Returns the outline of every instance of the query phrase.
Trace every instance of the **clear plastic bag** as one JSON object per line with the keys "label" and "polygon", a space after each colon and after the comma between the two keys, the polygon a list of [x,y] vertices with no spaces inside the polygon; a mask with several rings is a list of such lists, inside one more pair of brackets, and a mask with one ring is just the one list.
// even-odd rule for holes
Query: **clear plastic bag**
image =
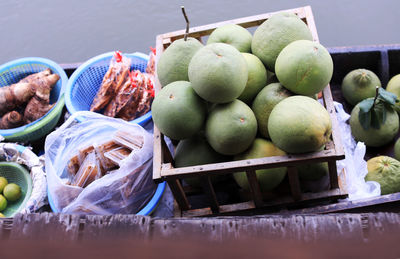
{"label": "clear plastic bag", "polygon": [[[153,143],[152,135],[145,131],[141,126],[118,119],[107,117],[100,114],[85,111],[73,114],[60,128],[53,132],[46,138],[45,149],[46,172],[48,179],[48,188],[49,196],[57,212],[72,214],[133,214],[139,211],[151,198],[157,188],[152,179],[152,165]],[[119,128],[135,135],[143,136],[143,144],[141,148],[132,152],[120,162],[118,168],[95,180],[84,188],[67,184],[70,180],[68,169],[69,160],[79,152],[77,151],[90,145],[96,146],[112,139],[115,133]],[[77,116],[83,122],[75,123]]]}

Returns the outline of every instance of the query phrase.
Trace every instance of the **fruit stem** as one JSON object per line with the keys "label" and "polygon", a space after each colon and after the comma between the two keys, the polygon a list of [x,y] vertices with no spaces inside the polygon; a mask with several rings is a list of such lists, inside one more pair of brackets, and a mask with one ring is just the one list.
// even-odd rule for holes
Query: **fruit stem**
{"label": "fruit stem", "polygon": [[187,16],[185,10],[184,6],[181,6],[181,9],[184,17],[186,21],[186,31],[184,37],[184,41],[187,41],[187,37],[189,32],[189,21]]}
{"label": "fruit stem", "polygon": [[376,92],[373,104],[372,108],[374,108],[376,101],[378,97],[379,91],[379,86],[376,86]]}

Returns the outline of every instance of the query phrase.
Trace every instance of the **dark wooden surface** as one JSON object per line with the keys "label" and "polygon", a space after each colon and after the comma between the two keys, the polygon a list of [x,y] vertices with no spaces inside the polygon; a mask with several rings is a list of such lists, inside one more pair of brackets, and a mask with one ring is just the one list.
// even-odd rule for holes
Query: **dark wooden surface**
{"label": "dark wooden surface", "polygon": [[7,219],[0,219],[0,232],[2,240],[9,239],[13,240],[17,239],[40,240],[75,241],[97,239],[117,239],[150,240],[156,239],[183,240],[187,238],[196,238],[200,240],[224,241],[232,239],[245,239],[250,238],[314,242],[324,240],[353,240],[368,241],[369,238],[382,236],[393,232],[400,234],[400,214],[395,213],[357,214],[298,215],[279,215],[244,217],[185,218],[162,219],[145,216],[125,215],[103,216],[88,216],[82,217],[76,216],[44,213],[40,214],[17,215],[6,228],[3,224]]}

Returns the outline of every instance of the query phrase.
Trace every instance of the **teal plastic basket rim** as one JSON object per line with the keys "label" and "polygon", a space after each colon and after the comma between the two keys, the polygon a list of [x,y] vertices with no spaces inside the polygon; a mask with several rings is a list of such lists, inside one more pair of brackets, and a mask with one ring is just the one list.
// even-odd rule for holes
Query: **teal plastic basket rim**
{"label": "teal plastic basket rim", "polygon": [[[20,210],[24,208],[30,197],[32,193],[33,185],[28,183],[26,193],[24,199],[21,203],[18,209],[9,216],[8,215],[9,218],[14,217],[14,215],[18,213]],[[15,162],[4,161],[0,161],[0,166],[3,165],[11,166],[17,168],[24,174],[29,178],[31,178],[29,171],[25,168],[19,164]],[[23,153],[24,148],[20,150],[17,151],[21,152],[21,150],[22,150]]]}
{"label": "teal plastic basket rim", "polygon": [[[107,59],[111,59],[115,51],[111,51],[94,57],[88,60],[79,66],[73,73],[70,77],[67,83],[65,91],[65,104],[68,111],[71,115],[72,114],[79,111],[73,107],[71,97],[72,87],[84,71],[92,65],[97,62]],[[151,110],[149,112],[142,116],[133,120],[129,121],[131,123],[135,123],[144,126],[152,117]],[[132,53],[123,53],[124,56],[139,58],[145,61],[149,61],[149,56],[143,53],[137,52]],[[82,118],[75,118],[80,122],[82,121]]]}
{"label": "teal plastic basket rim", "polygon": [[[10,129],[0,129],[0,135],[6,138],[9,137],[14,137],[14,135],[23,136],[21,135],[26,135],[34,131],[38,127],[42,127],[42,124],[38,125],[43,119],[50,116],[55,117],[58,113],[62,111],[62,107],[64,106],[64,94],[68,80],[68,78],[64,70],[55,62],[46,58],[36,57],[26,57],[10,61],[0,66],[0,75],[4,71],[11,68],[19,65],[30,64],[39,64],[47,66],[59,75],[61,80],[61,89],[56,103],[53,108],[49,111],[43,116],[37,120],[28,124],[16,128]],[[62,103],[62,105],[58,104]]]}
{"label": "teal plastic basket rim", "polygon": [[[158,204],[164,192],[166,186],[166,182],[162,182],[157,185],[157,188],[151,199],[145,206],[145,207],[140,210],[136,215],[141,215],[145,216],[149,215],[154,211]],[[52,199],[49,190],[48,193],[48,200],[50,207],[54,213],[58,213],[60,212],[56,209]]]}

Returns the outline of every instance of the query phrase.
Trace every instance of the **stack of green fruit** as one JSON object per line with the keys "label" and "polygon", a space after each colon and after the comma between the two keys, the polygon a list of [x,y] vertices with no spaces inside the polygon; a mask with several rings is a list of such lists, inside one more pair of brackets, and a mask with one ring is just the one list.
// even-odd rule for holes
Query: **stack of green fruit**
{"label": "stack of green fruit", "polygon": [[[352,134],[357,141],[364,142],[366,146],[373,147],[379,147],[387,145],[393,142],[399,131],[399,101],[398,97],[400,94],[400,74],[392,77],[384,90],[378,76],[373,72],[367,69],[356,69],[348,73],[344,78],[342,82],[342,93],[345,99],[349,104],[354,105],[349,122]],[[381,184],[381,194],[388,194],[400,191],[400,138],[395,143],[394,150],[394,158],[386,156],[377,156],[372,158],[367,161],[368,173],[365,178],[366,181],[375,181]]]}
{"label": "stack of green fruit", "polygon": [[[157,65],[157,73],[162,89],[157,94],[152,105],[152,114],[154,123],[164,135],[179,142],[175,153],[175,166],[179,167],[221,162],[234,159],[238,160],[318,151],[324,148],[331,136],[331,121],[327,110],[314,98],[331,80],[333,69],[333,62],[327,50],[317,42],[312,41],[312,35],[306,24],[296,14],[286,13],[279,13],[272,16],[257,28],[253,35],[243,27],[231,24],[219,27],[210,34],[206,47],[195,38],[180,39],[173,42],[161,56]],[[255,171],[262,191],[268,191],[279,185],[286,175],[286,168],[276,168]],[[299,167],[300,175],[303,179],[316,180],[327,173],[326,163]],[[236,173],[234,176],[238,184],[245,189],[249,187],[245,173]]]}
{"label": "stack of green fruit", "polygon": [[[22,195],[21,188],[17,184],[13,183],[8,183],[8,180],[4,177],[0,177],[0,212],[5,210],[6,209],[9,202],[14,202],[20,199]],[[5,216],[1,213],[0,214],[0,218]]]}

